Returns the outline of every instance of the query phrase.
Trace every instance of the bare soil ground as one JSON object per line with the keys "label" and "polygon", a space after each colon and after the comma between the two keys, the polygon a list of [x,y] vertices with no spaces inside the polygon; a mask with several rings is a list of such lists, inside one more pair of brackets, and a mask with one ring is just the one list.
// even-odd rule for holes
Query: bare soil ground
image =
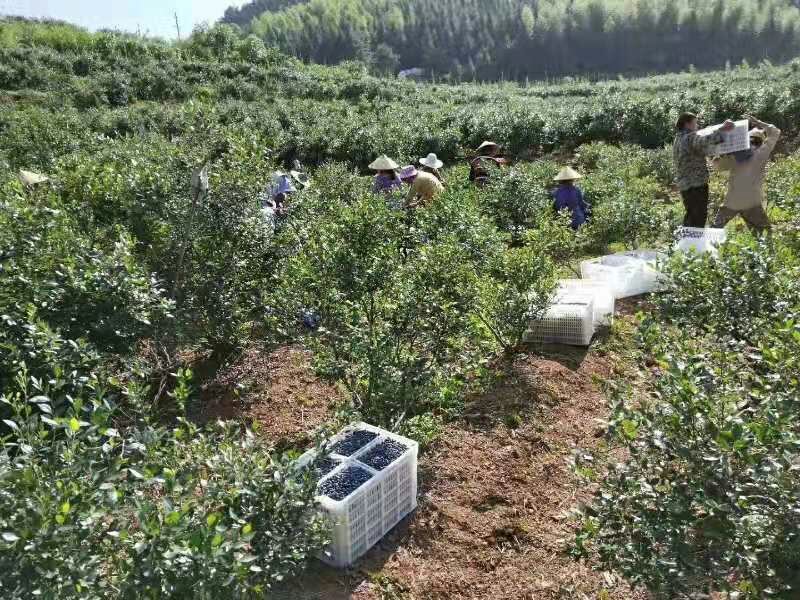
{"label": "bare soil ground", "polygon": [[[614,454],[606,445],[603,424],[609,409],[598,384],[616,375],[624,363],[614,350],[614,339],[586,351],[567,347],[552,347],[522,355],[503,366],[497,383],[488,392],[470,400],[463,420],[451,423],[436,444],[421,455],[419,507],[350,571],[338,571],[314,563],[305,575],[278,592],[278,597],[297,600],[490,599],[593,599],[638,600],[648,597],[614,576],[571,558],[565,550],[575,531],[574,510],[591,497],[595,484],[575,474],[571,462],[576,453]],[[323,421],[341,397],[337,390],[317,380],[310,369],[308,354],[297,348],[284,348],[268,355],[248,353],[206,392],[220,400],[212,405],[213,416],[243,416],[261,421],[265,434],[277,442],[301,440],[308,429]],[[629,320],[634,304],[629,303],[621,308]],[[244,393],[233,394],[234,384],[244,384]]]}

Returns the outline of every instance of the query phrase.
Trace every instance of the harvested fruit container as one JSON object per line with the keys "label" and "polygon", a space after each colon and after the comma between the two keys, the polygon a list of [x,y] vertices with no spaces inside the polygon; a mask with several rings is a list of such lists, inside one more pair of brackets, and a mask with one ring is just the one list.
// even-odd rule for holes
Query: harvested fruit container
{"label": "harvested fruit container", "polygon": [[639,294],[639,280],[643,275],[643,265],[642,261],[626,256],[611,255],[581,262],[581,274],[583,279],[604,282],[612,291],[616,299],[624,298]]}
{"label": "harvested fruit container", "polygon": [[727,238],[727,233],[725,229],[679,227],[675,234],[675,247],[676,251],[685,252],[694,251],[698,253],[711,253],[716,254],[718,246],[724,243]]}
{"label": "harvested fruit container", "polygon": [[629,251],[621,252],[614,255],[623,257],[632,258],[642,262],[642,275],[635,287],[635,295],[658,292],[666,289],[667,280],[661,271],[662,266],[667,259],[667,254],[656,250],[640,249]]}
{"label": "harvested fruit container", "polygon": [[[330,459],[338,465],[319,480],[317,501],[330,519],[332,526],[332,542],[320,558],[334,567],[349,567],[417,506],[417,469],[418,443],[362,422],[345,429],[332,439],[329,445],[332,452]],[[301,466],[310,464],[315,458],[314,451],[309,451],[297,462]]]}
{"label": "harvested fruit container", "polygon": [[594,301],[591,295],[582,294],[570,299],[561,299],[558,304],[551,306],[542,318],[531,322],[530,327],[525,336],[525,341],[532,343],[557,343],[578,346],[590,346],[594,331]]}
{"label": "harvested fruit container", "polygon": [[570,297],[564,294],[579,294],[590,295],[594,301],[594,312],[593,319],[595,328],[603,326],[611,326],[615,310],[615,298],[613,292],[607,284],[601,281],[577,279],[566,279],[558,281],[558,289],[556,298],[556,302]]}

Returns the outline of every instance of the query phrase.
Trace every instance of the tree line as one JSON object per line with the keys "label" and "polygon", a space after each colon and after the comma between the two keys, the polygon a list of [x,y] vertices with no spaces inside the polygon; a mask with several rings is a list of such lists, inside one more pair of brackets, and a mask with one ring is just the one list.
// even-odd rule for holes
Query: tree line
{"label": "tree line", "polygon": [[800,54],[800,11],[795,0],[522,0],[257,0],[238,9],[228,9],[223,20],[241,27],[286,52],[309,61],[331,64],[350,59],[362,60],[383,74],[406,68],[422,68],[438,76],[448,75],[457,80],[486,80],[539,78],[572,74],[636,73],[674,71],[694,66],[701,69],[720,68],[728,62],[784,61]]}

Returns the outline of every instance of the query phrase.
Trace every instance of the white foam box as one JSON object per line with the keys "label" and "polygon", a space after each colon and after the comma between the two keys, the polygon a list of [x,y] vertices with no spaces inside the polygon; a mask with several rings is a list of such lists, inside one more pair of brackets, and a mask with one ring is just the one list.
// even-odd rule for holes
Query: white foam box
{"label": "white foam box", "polygon": [[609,326],[612,324],[615,311],[615,297],[613,292],[607,284],[601,281],[580,279],[566,279],[558,281],[556,300],[568,298],[564,293],[581,294],[588,294],[594,299],[594,314],[593,319],[595,328],[603,326]]}
{"label": "white foam box", "polygon": [[[335,469],[320,479],[318,486],[345,469],[354,466],[366,471],[373,476],[344,499],[337,501],[320,494],[315,499],[330,521],[332,529],[331,543],[319,558],[333,567],[343,568],[351,566],[404,518],[417,507],[417,482],[418,444],[412,440],[364,423],[357,423],[344,429],[328,442],[331,448],[353,431],[362,430],[374,432],[378,436],[349,457],[331,453],[330,458],[341,463]],[[408,448],[403,454],[382,470],[377,470],[359,460],[385,440],[393,440]],[[298,459],[298,467],[306,467],[315,457],[315,451],[311,450]]]}
{"label": "white foam box", "polygon": [[684,252],[694,251],[698,253],[709,253],[716,254],[718,246],[724,243],[727,238],[727,231],[723,229],[705,228],[679,227],[675,234],[675,251]]}
{"label": "white foam box", "polygon": [[594,300],[591,294],[586,294],[570,299],[560,299],[557,304],[552,305],[542,317],[531,322],[529,330],[525,333],[525,341],[531,343],[554,343],[578,346],[590,346],[594,332]]}
{"label": "white foam box", "polygon": [[[749,120],[744,120],[736,121],[734,129],[723,133],[724,142],[711,146],[708,151],[707,155],[721,155],[744,150],[750,149]],[[708,127],[697,132],[698,136],[708,136],[713,134],[723,127],[721,124]]]}
{"label": "white foam box", "polygon": [[662,267],[668,258],[666,253],[648,249],[640,249],[617,253],[616,256],[621,256],[635,259],[643,262],[642,276],[635,290],[638,293],[634,295],[664,291],[666,289],[668,281],[661,271]]}
{"label": "white foam box", "polygon": [[616,299],[624,298],[639,294],[640,284],[640,279],[643,275],[643,262],[634,258],[625,256],[609,255],[581,262],[581,274],[583,279],[604,282],[612,291]]}

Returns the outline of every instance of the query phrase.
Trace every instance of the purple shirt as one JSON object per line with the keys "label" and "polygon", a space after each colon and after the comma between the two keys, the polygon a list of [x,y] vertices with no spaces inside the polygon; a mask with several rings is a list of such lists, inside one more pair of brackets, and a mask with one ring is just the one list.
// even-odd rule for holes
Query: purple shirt
{"label": "purple shirt", "polygon": [[373,190],[374,193],[386,192],[390,192],[395,189],[402,187],[402,181],[398,178],[390,178],[389,176],[381,174],[382,175],[376,175],[374,179]]}
{"label": "purple shirt", "polygon": [[560,186],[554,190],[553,195],[555,200],[554,205],[555,210],[559,212],[566,209],[572,213],[572,220],[571,224],[572,228],[576,230],[586,222],[586,215],[588,207],[579,188],[571,185],[569,186]]}

